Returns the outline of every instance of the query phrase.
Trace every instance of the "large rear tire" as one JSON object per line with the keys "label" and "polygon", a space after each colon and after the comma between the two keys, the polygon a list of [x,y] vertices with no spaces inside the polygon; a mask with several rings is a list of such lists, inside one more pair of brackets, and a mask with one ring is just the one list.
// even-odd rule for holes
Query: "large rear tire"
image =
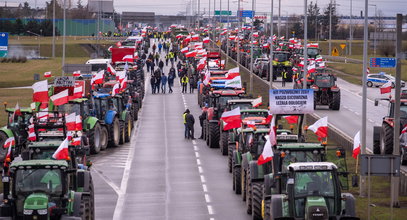
{"label": "large rear tire", "polygon": [[94,129],[89,130],[88,135],[89,140],[90,150],[92,154],[97,154],[100,152],[101,148],[101,125],[98,123],[97,122],[93,128]]}
{"label": "large rear tire", "polygon": [[82,220],[91,220],[91,216],[90,203],[90,196],[82,196],[82,198],[80,206],[80,216]]}
{"label": "large rear tire", "polygon": [[333,99],[332,102],[332,110],[340,110],[340,91],[336,92],[334,92],[332,98]]}
{"label": "large rear tire", "polygon": [[228,136],[229,136],[228,132],[221,131],[220,140],[220,148],[222,155],[226,156],[227,154],[228,156]]}
{"label": "large rear tire", "polygon": [[219,131],[219,127],[217,123],[209,123],[209,147],[212,148],[218,148],[219,146],[219,137],[220,133]]}
{"label": "large rear tire", "polygon": [[265,199],[263,202],[262,215],[264,220],[271,220],[270,213],[270,199]]}
{"label": "large rear tire", "polygon": [[373,154],[379,154],[381,153],[380,146],[380,139],[381,127],[376,127],[376,125],[373,129]]}
{"label": "large rear tire", "polygon": [[234,167],[233,170],[234,189],[235,193],[237,194],[241,194],[242,189],[241,180],[241,168],[239,167]]}
{"label": "large rear tire", "polygon": [[381,140],[381,153],[384,154],[392,154],[393,152],[393,127],[392,127],[387,123],[383,123],[382,128],[382,132],[380,136]]}
{"label": "large rear tire", "polygon": [[107,148],[108,144],[108,131],[106,127],[107,126],[101,126],[101,141],[100,139],[101,145],[101,150],[105,150]]}
{"label": "large rear tire", "polygon": [[246,172],[244,168],[242,166],[241,168],[241,179],[240,177],[241,183],[241,189],[242,189],[241,191],[242,201],[246,201],[247,197],[246,199],[247,192],[246,183]]}
{"label": "large rear tire", "polygon": [[127,123],[125,125],[125,141],[126,143],[130,142],[133,129],[133,120],[131,115],[129,114],[127,118]]}
{"label": "large rear tire", "polygon": [[138,119],[139,107],[139,103],[133,103],[134,107],[133,105],[133,117],[134,121],[137,121]]}
{"label": "large rear tire", "polygon": [[262,220],[262,201],[263,183],[261,182],[253,182],[251,183],[252,187],[252,191],[251,189],[252,195],[252,219],[255,220]]}
{"label": "large rear tire", "polygon": [[120,139],[119,144],[121,145],[125,143],[126,131],[127,124],[127,120],[125,121],[121,121],[120,119]]}
{"label": "large rear tire", "polygon": [[246,175],[246,210],[248,215],[252,214],[252,184],[250,176],[250,169],[248,169]]}
{"label": "large rear tire", "polygon": [[110,135],[109,142],[109,146],[114,147],[115,147],[119,146],[120,138],[120,126],[120,122],[118,118],[115,118],[113,122],[110,126],[109,137]]}
{"label": "large rear tire", "polygon": [[228,147],[228,165],[229,173],[232,173],[233,167],[232,162],[233,154],[233,150],[235,149],[233,144],[229,144]]}

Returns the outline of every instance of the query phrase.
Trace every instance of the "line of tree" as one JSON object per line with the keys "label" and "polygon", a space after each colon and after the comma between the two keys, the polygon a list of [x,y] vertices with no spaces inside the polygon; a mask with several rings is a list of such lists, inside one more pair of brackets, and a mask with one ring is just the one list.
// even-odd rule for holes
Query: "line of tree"
{"label": "line of tree", "polygon": [[[30,32],[41,35],[42,36],[52,36],[52,21],[50,20],[44,20],[40,22],[36,20],[29,20],[25,25],[22,19],[17,18],[15,21],[5,20],[0,20],[0,32],[8,32],[13,35],[33,35]],[[59,31],[56,27],[56,35],[59,35]]]}

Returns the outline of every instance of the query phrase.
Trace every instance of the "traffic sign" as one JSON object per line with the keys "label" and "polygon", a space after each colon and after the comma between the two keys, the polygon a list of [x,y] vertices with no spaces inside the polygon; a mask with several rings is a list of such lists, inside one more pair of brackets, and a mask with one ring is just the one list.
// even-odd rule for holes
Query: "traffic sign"
{"label": "traffic sign", "polygon": [[232,12],[231,11],[227,11],[221,10],[223,11],[215,10],[215,15],[232,15]]}
{"label": "traffic sign", "polygon": [[339,56],[339,52],[337,48],[335,46],[331,53],[332,56]]}
{"label": "traffic sign", "polygon": [[373,68],[395,68],[396,66],[396,59],[394,58],[370,58],[370,67]]}
{"label": "traffic sign", "polygon": [[240,17],[244,17],[253,18],[255,13],[253,12],[255,11],[249,10],[240,10],[242,11],[238,11],[239,18]]}
{"label": "traffic sign", "polygon": [[0,58],[2,57],[6,57],[8,53],[8,33],[4,32],[0,32]]}
{"label": "traffic sign", "polygon": [[347,44],[340,44],[340,46],[342,50],[345,49],[346,45]]}

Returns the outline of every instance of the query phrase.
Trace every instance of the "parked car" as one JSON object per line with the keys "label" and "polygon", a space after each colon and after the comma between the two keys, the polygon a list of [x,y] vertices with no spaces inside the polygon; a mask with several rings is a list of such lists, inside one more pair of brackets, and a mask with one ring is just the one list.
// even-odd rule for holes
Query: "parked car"
{"label": "parked car", "polygon": [[[383,72],[378,73],[368,74],[367,79],[367,86],[369,87],[373,87],[373,86],[377,87],[381,86],[390,81],[392,84],[393,89],[395,86],[395,78],[392,76]],[[405,86],[405,82],[401,80],[401,87],[403,87]]]}

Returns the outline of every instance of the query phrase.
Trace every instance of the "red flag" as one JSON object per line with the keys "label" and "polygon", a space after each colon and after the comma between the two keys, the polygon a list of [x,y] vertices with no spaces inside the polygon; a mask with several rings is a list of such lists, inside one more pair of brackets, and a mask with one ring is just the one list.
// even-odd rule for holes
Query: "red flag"
{"label": "red flag", "polygon": [[54,105],[58,106],[61,105],[68,103],[69,97],[69,90],[67,89],[63,91],[50,97],[51,100],[53,101]]}
{"label": "red flag", "polygon": [[80,146],[81,144],[81,137],[76,137],[78,138],[73,138],[71,144],[73,146]]}
{"label": "red flag", "polygon": [[46,72],[44,73],[44,77],[48,78],[52,76],[52,75],[51,71]]}
{"label": "red flag", "polygon": [[81,76],[81,71],[79,70],[75,71],[74,70],[73,75],[74,77],[78,77]]}
{"label": "red flag", "polygon": [[189,50],[189,48],[187,47],[185,47],[180,50],[182,53],[187,53]]}
{"label": "red flag", "polygon": [[239,67],[234,67],[236,68],[233,68],[227,71],[229,72],[225,75],[226,77],[226,79],[232,79],[238,76],[240,76],[240,71]]}
{"label": "red flag", "polygon": [[326,138],[328,134],[328,116],[321,118],[312,125],[307,128],[311,130],[318,136],[318,138],[321,142],[322,138]]}
{"label": "red flag", "polygon": [[195,41],[199,41],[199,34],[196,34],[192,36],[192,40]]}
{"label": "red flag", "polygon": [[393,82],[389,81],[388,82],[381,86],[380,89],[380,93],[383,94],[390,93],[392,88],[392,83]]}
{"label": "red flag", "polygon": [[79,131],[83,130],[82,121],[82,117],[80,115],[76,115],[75,122],[75,130]]}
{"label": "red flag", "polygon": [[99,71],[96,75],[94,75],[91,80],[91,85],[98,84],[102,84],[104,79],[104,70]]}
{"label": "red flag", "polygon": [[49,99],[48,94],[48,81],[46,80],[41,81],[37,82],[32,85],[33,93],[33,102],[48,102]]}
{"label": "red flag", "polygon": [[203,39],[203,43],[210,43],[210,39],[211,38],[207,37]]}
{"label": "red flag", "polygon": [[36,136],[34,126],[33,124],[32,124],[28,126],[28,140],[31,141],[36,141]]}
{"label": "red flag", "polygon": [[223,130],[226,131],[235,128],[240,128],[241,126],[241,118],[240,107],[238,107],[230,111],[226,111],[223,113],[222,114],[221,119],[224,123]]}
{"label": "red flag", "polygon": [[258,165],[261,165],[268,162],[272,160],[274,155],[272,147],[277,144],[276,138],[275,123],[275,117],[273,117],[273,118],[270,125],[270,131],[265,144],[263,148],[262,154],[260,156],[257,162],[258,162]]}
{"label": "red flag", "polygon": [[53,159],[60,160],[65,160],[69,158],[68,143],[68,138],[66,138],[60,145],[57,150],[56,150],[52,156]]}
{"label": "red flag", "polygon": [[9,137],[9,139],[8,137],[4,143],[3,148],[8,148],[14,146],[15,146],[15,138],[13,137]]}
{"label": "red flag", "polygon": [[287,123],[292,124],[297,124],[298,122],[298,116],[284,116],[285,120],[286,118]]}
{"label": "red flag", "polygon": [[356,159],[357,157],[360,153],[360,147],[361,149],[360,142],[360,131],[358,131],[355,136],[354,139],[353,148],[353,152],[352,157]]}
{"label": "red flag", "polygon": [[66,127],[68,131],[75,131],[76,124],[75,126],[76,120],[76,113],[74,113],[76,112],[72,113],[66,116],[65,121],[66,119]]}
{"label": "red flag", "polygon": [[120,83],[116,83],[113,87],[112,92],[112,96],[114,96],[119,93],[120,85]]}

